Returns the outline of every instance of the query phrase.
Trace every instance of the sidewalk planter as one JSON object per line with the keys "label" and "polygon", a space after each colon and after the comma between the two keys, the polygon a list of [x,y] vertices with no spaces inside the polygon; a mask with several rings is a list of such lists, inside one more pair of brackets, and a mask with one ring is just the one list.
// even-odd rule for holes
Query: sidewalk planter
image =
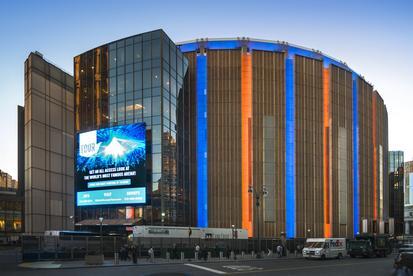
{"label": "sidewalk planter", "polygon": [[104,256],[103,254],[101,255],[86,255],[85,257],[85,261],[87,265],[102,265],[104,260]]}

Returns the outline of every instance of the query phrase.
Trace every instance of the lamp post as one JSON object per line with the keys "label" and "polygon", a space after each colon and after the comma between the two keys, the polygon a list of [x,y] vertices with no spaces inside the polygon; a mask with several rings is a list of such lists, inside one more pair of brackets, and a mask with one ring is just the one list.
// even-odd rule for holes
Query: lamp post
{"label": "lamp post", "polygon": [[68,217],[70,218],[69,219],[72,224],[73,222],[73,227],[75,227],[75,225],[74,216],[72,215]]}
{"label": "lamp post", "polygon": [[307,238],[311,238],[311,229],[307,229]]}
{"label": "lamp post", "polygon": [[162,226],[164,226],[164,224],[165,212],[162,212],[161,214],[161,218]]}
{"label": "lamp post", "polygon": [[103,241],[102,234],[103,236],[102,230],[103,222],[104,218],[103,217],[99,217],[100,227],[100,252],[102,256],[103,254]]}
{"label": "lamp post", "polygon": [[235,244],[234,246],[235,234],[235,225],[233,225],[235,224],[231,225],[232,231],[232,245],[234,251]]}
{"label": "lamp post", "polygon": [[261,249],[260,230],[260,198],[261,196],[265,197],[269,194],[268,193],[264,185],[262,188],[262,190],[257,192],[254,188],[253,186],[249,186],[248,192],[255,196],[257,211],[257,231],[258,245],[258,249],[257,258],[261,258]]}

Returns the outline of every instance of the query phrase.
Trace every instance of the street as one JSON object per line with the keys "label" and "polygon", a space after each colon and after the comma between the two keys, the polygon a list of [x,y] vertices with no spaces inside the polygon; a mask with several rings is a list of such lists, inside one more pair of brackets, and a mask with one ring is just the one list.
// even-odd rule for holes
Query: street
{"label": "street", "polygon": [[356,276],[357,275],[391,275],[393,271],[393,256],[385,258],[346,258],[339,260],[334,259],[325,261],[317,260],[293,259],[273,259],[215,262],[203,262],[176,264],[145,265],[129,266],[93,267],[62,269],[32,269],[18,268],[14,271],[11,270],[1,273],[1,275],[57,275],[61,276],[72,275],[97,275],[101,276],[108,275],[206,275],[233,274],[258,275],[348,275]]}

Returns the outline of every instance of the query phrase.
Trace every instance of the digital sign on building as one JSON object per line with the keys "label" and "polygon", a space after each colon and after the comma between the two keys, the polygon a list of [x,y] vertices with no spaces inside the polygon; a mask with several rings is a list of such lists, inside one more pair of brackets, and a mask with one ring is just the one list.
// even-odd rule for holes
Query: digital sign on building
{"label": "digital sign on building", "polygon": [[138,123],[95,130],[77,134],[77,141],[76,168],[76,206],[122,205],[141,204],[147,204],[146,187],[146,171],[145,167],[146,159],[146,128],[144,123]]}

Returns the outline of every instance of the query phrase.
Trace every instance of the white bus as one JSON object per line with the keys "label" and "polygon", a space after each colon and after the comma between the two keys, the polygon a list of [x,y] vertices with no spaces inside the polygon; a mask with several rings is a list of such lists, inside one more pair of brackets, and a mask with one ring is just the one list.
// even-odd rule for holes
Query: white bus
{"label": "white bus", "polygon": [[210,239],[248,239],[248,234],[247,230],[238,228],[233,229],[231,228],[211,228],[189,227],[162,226],[161,226],[133,226],[133,232],[132,237],[135,238],[187,238]]}
{"label": "white bus", "polygon": [[347,255],[346,246],[346,238],[310,238],[307,239],[303,249],[303,257],[308,259],[309,258],[317,258],[321,259],[332,258],[337,258],[339,259]]}

